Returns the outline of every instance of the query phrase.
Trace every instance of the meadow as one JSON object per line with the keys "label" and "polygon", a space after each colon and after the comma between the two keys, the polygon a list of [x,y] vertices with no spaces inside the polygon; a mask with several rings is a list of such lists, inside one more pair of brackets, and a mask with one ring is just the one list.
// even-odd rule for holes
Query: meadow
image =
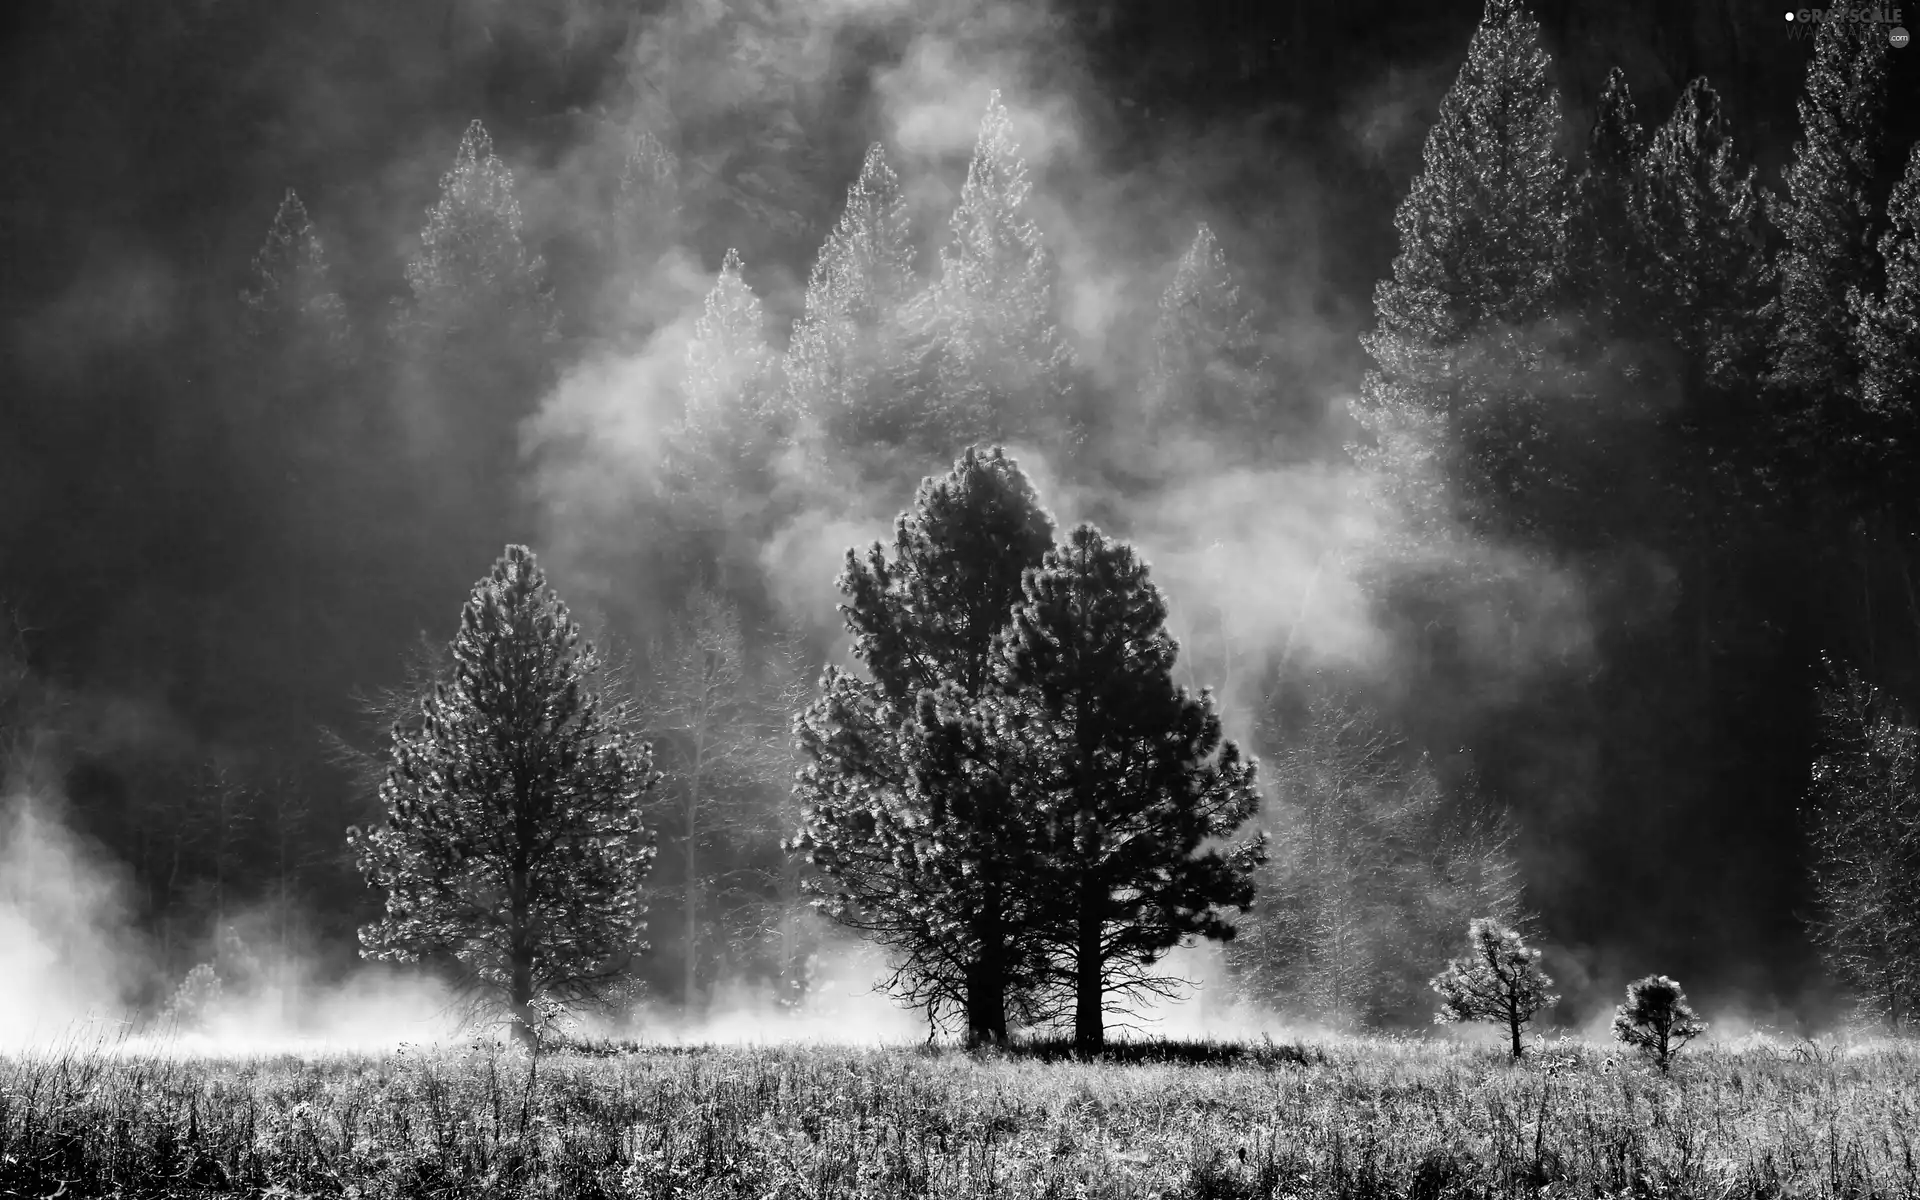
{"label": "meadow", "polygon": [[1301,1043],[1128,1043],[1096,1062],[1075,1061],[1056,1043],[974,1055],[951,1049],[801,1045],[702,1047],[574,1046],[538,1058],[493,1045],[409,1048],[380,1054],[200,1058],[120,1047],[0,1057],[0,1195],[12,1197],[750,1197],[754,1200],[827,1200],[844,1197],[1713,1197],[1920,1197],[1912,1140],[1920,1104],[1920,1049],[1896,1042],[1843,1048],[1761,1042],[1691,1049],[1668,1076],[1599,1044],[1548,1041],[1517,1065],[1493,1049],[1412,1038]]}

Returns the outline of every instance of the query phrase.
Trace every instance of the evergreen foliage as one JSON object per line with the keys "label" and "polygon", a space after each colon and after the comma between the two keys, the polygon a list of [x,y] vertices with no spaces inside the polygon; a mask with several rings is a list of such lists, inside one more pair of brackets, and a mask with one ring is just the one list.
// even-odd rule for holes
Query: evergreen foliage
{"label": "evergreen foliage", "polygon": [[1165,629],[1166,605],[1132,548],[1082,524],[1028,576],[1005,645],[1005,686],[1030,710],[1019,750],[1018,807],[1044,828],[1041,894],[1050,898],[1041,935],[1052,950],[1057,984],[1071,998],[1076,1049],[1090,1054],[1103,1048],[1105,1011],[1135,993],[1161,986],[1145,969],[1192,935],[1225,941],[1235,932],[1223,909],[1247,910],[1253,898],[1252,873],[1265,854],[1265,836],[1201,851],[1235,834],[1257,808],[1254,767],[1223,735],[1210,693],[1193,696],[1172,681],[1177,647]]}
{"label": "evergreen foliage", "polygon": [[1490,918],[1475,918],[1469,926],[1469,953],[1453,959],[1431,983],[1443,1002],[1434,1022],[1441,1024],[1483,1020],[1504,1027],[1509,1034],[1511,1056],[1517,1060],[1524,1052],[1520,1034],[1536,1013],[1559,1002],[1559,997],[1548,992],[1554,982],[1538,967],[1541,951],[1527,947],[1518,931]]}
{"label": "evergreen foliage", "polygon": [[899,371],[900,325],[913,283],[914,251],[904,195],[879,143],[869,148],[858,176],[848,190],[844,211],[822,246],[810,272],[802,314],[795,326],[785,363],[785,379],[793,412],[817,422],[834,446],[856,447],[881,439],[898,442],[904,433],[887,420],[894,403],[889,385]]}
{"label": "evergreen foliage", "polygon": [[651,130],[643,128],[636,134],[622,164],[613,211],[616,250],[624,262],[640,266],[656,259],[675,242],[681,213],[678,161]]}
{"label": "evergreen foliage", "polygon": [[918,339],[925,404],[923,438],[935,452],[950,453],[955,446],[1027,435],[1063,418],[1072,356],[1054,316],[1052,263],[1025,205],[1032,185],[1012,135],[1011,120],[996,90],[989,98],[958,205],[950,220],[948,244],[941,250],[939,279],[917,301],[909,318]]}
{"label": "evergreen foliage", "polygon": [[1565,278],[1573,300],[1601,330],[1639,329],[1637,299],[1645,285],[1635,191],[1648,136],[1639,119],[1625,72],[1614,66],[1604,82],[1586,149],[1586,162],[1578,178],[1568,222],[1568,271]]}
{"label": "evergreen foliage", "polygon": [[421,248],[405,269],[414,302],[402,325],[406,330],[448,336],[498,336],[503,322],[515,333],[543,340],[554,333],[555,312],[544,282],[545,261],[521,241],[522,218],[510,171],[493,152],[492,140],[477,118],[465,130],[452,168],[442,177],[439,196],[421,232]]}
{"label": "evergreen foliage", "polygon": [[1639,1049],[1651,1057],[1663,1072],[1669,1070],[1673,1056],[1690,1041],[1705,1031],[1707,1026],[1691,1008],[1679,984],[1665,976],[1648,975],[1627,985],[1627,1002],[1617,1008],[1613,1024],[1615,1040]]}
{"label": "evergreen foliage", "polygon": [[395,727],[388,773],[380,791],[385,820],[371,830],[350,829],[349,841],[366,882],[385,893],[385,916],[360,930],[364,955],[394,961],[426,961],[451,969],[482,1006],[505,1014],[519,1040],[533,1043],[551,1016],[564,1007],[606,1001],[616,993],[644,925],[638,895],[654,851],[639,821],[639,801],[654,782],[649,749],[628,731],[626,709],[592,689],[599,661],[525,547],[511,545],[467,601],[452,649],[451,674],[424,703],[418,731]]}
{"label": "evergreen foliage", "polygon": [[891,991],[928,1011],[930,1022],[961,1014],[970,1044],[1005,1040],[1009,1015],[1036,981],[1020,883],[1031,878],[1029,817],[1007,797],[1012,782],[1004,732],[1014,719],[994,673],[996,643],[1011,620],[1024,572],[1039,565],[1052,540],[1052,524],[1018,465],[1000,450],[968,449],[944,478],[923,481],[913,507],[897,520],[892,553],[875,543],[864,562],[850,549],[839,587],[848,599],[841,607],[867,679],[828,667],[818,697],[795,721],[803,763],[795,789],[806,808],[803,831],[794,843],[817,871],[808,881],[825,915],[870,937],[896,956]]}
{"label": "evergreen foliage", "polygon": [[1856,287],[1848,293],[1861,367],[1861,404],[1867,465],[1874,500],[1892,506],[1909,508],[1920,479],[1920,452],[1920,145],[1915,146],[1890,198],[1878,252],[1884,266],[1885,284],[1877,297],[1865,295]]}
{"label": "evergreen foliage", "polygon": [[1158,316],[1152,335],[1153,361],[1146,380],[1147,401],[1154,424],[1162,426],[1197,426],[1250,454],[1267,449],[1268,438],[1281,431],[1275,418],[1276,386],[1251,304],[1243,294],[1211,229],[1204,222],[1176,266],[1174,277],[1158,303]]}
{"label": "evergreen foliage", "polygon": [[1852,288],[1871,295],[1876,279],[1874,204],[1887,93],[1885,29],[1876,23],[1841,18],[1852,11],[1835,9],[1835,18],[1820,21],[1799,109],[1801,136],[1785,174],[1785,194],[1770,212],[1784,244],[1773,269],[1777,295],[1767,310],[1773,334],[1769,376],[1784,433],[1805,471],[1818,460],[1837,459],[1819,469],[1844,481],[1855,472],[1853,447],[1862,435],[1858,418],[1858,362],[1853,350],[1847,300]]}
{"label": "evergreen foliage", "polygon": [[1445,96],[1424,147],[1423,166],[1394,216],[1401,243],[1389,276],[1375,287],[1378,327],[1362,339],[1377,368],[1368,372],[1354,415],[1371,440],[1357,456],[1387,484],[1387,493],[1423,532],[1441,534],[1449,517],[1462,514],[1482,527],[1511,527],[1523,514],[1505,500],[1524,495],[1551,462],[1538,445],[1547,436],[1539,346],[1523,333],[1547,317],[1562,290],[1570,190],[1565,166],[1555,147],[1561,111],[1537,25],[1517,0],[1489,0],[1464,64]]}
{"label": "evergreen foliage", "polygon": [[283,348],[304,342],[335,357],[345,354],[348,329],[343,301],[334,290],[320,239],[299,197],[289,188],[279,206],[262,247],[252,258],[252,286],[240,292],[248,331],[255,339],[276,343]]}

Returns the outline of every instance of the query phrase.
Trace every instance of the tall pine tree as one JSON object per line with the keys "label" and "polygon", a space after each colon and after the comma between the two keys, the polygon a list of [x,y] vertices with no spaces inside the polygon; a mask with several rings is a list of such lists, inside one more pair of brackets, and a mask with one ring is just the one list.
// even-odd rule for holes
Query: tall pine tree
{"label": "tall pine tree", "polygon": [[841,607],[867,678],[828,668],[820,695],[795,722],[803,763],[795,794],[806,804],[805,828],[795,843],[817,869],[809,883],[826,915],[873,938],[895,955],[894,990],[934,1017],[959,1012],[970,1044],[1005,1040],[1011,1004],[1038,982],[1021,883],[1030,877],[1032,835],[1025,813],[1011,801],[1005,730],[1013,716],[995,676],[996,643],[1011,622],[1025,570],[1038,566],[1052,542],[1052,524],[1018,465],[998,449],[986,454],[970,447],[944,478],[923,481],[914,506],[897,521],[892,554],[876,543],[863,561],[850,550],[839,586],[849,599]]}
{"label": "tall pine tree", "polygon": [[248,332],[254,338],[284,347],[307,347],[333,357],[346,354],[349,331],[343,302],[334,289],[320,239],[298,195],[290,188],[280,203],[262,248],[252,257],[251,286],[241,292]]}
{"label": "tall pine tree", "polygon": [[713,533],[738,526],[744,518],[740,506],[765,493],[764,473],[774,452],[793,431],[776,382],[761,303],[744,278],[741,256],[729,249],[686,348],[683,419],[669,440],[668,477],[691,525]]}
{"label": "tall pine tree", "polygon": [[921,356],[922,419],[925,439],[936,452],[951,453],[954,447],[1030,434],[1064,420],[1071,356],[1053,313],[1053,266],[1025,204],[1032,185],[1013,138],[1010,117],[997,91],[990,95],[958,206],[951,217],[949,243],[941,252],[939,278],[914,306]]}
{"label": "tall pine tree", "polygon": [[1877,246],[1884,268],[1884,287],[1878,296],[1864,295],[1856,286],[1849,294],[1861,367],[1861,400],[1875,484],[1873,499],[1884,505],[1901,507],[1901,526],[1910,529],[1920,522],[1912,500],[1920,491],[1920,145],[1915,146],[1889,201],[1884,231]]}
{"label": "tall pine tree", "polygon": [[639,821],[639,801],[654,782],[648,747],[629,731],[626,711],[593,689],[600,662],[526,548],[511,545],[468,599],[452,649],[451,675],[425,701],[417,730],[396,726],[381,796],[385,819],[371,830],[350,829],[348,840],[367,883],[385,892],[385,916],[360,930],[366,957],[441,965],[487,1009],[504,1012],[517,1039],[533,1044],[553,1007],[605,1002],[617,992],[643,927],[639,893],[654,851]]}
{"label": "tall pine tree", "polygon": [[1564,274],[1572,302],[1602,334],[1638,331],[1640,307],[1637,302],[1645,286],[1640,230],[1636,220],[1635,185],[1648,137],[1638,118],[1625,72],[1615,66],[1605,80],[1586,148],[1586,161],[1578,179],[1568,225],[1568,271]]}
{"label": "tall pine tree", "polygon": [[1051,907],[1041,933],[1052,950],[1061,990],[1071,998],[1076,1050],[1096,1054],[1103,1046],[1107,1009],[1141,991],[1164,991],[1167,982],[1147,970],[1170,949],[1190,936],[1230,939],[1235,929],[1222,910],[1251,905],[1253,870],[1264,856],[1264,837],[1202,851],[1234,835],[1255,811],[1254,765],[1223,737],[1210,694],[1191,695],[1172,681],[1177,648],[1165,629],[1167,606],[1130,547],[1082,524],[1029,575],[1003,651],[1006,689],[1025,709],[1018,736],[1017,804],[1044,828],[1042,877],[1032,884]]}
{"label": "tall pine tree", "polygon": [[914,251],[904,195],[879,143],[869,147],[857,180],[849,188],[844,212],[823,245],[810,273],[801,316],[794,329],[784,368],[791,410],[817,424],[833,449],[854,449],[877,440],[902,441],[899,404],[889,384],[898,369],[900,323],[913,286]]}
{"label": "tall pine tree", "polygon": [[1425,144],[1422,170],[1395,214],[1401,245],[1390,275],[1375,288],[1378,327],[1362,340],[1377,367],[1366,375],[1356,416],[1373,441],[1361,454],[1417,524],[1435,532],[1457,514],[1484,528],[1511,529],[1527,524],[1527,514],[1511,502],[1538,480],[1545,423],[1536,403],[1538,349],[1524,331],[1546,318],[1561,291],[1569,191],[1566,168],[1555,147],[1561,111],[1537,25],[1518,0],[1487,0],[1483,18]]}
{"label": "tall pine tree", "polygon": [[1277,415],[1276,381],[1263,347],[1252,306],[1243,294],[1211,229],[1203,223],[1175,268],[1174,277],[1159,301],[1159,315],[1152,334],[1153,359],[1146,388],[1151,423],[1218,439],[1221,444],[1241,447],[1248,453],[1262,453],[1273,435],[1284,432]]}
{"label": "tall pine tree", "polygon": [[1768,381],[1775,391],[1778,420],[1800,470],[1820,475],[1842,496],[1860,488],[1858,448],[1864,436],[1858,405],[1859,373],[1846,297],[1853,288],[1872,295],[1877,281],[1875,207],[1887,98],[1885,29],[1877,23],[1854,19],[1856,5],[1840,5],[1819,25],[1799,109],[1801,134],[1785,176],[1786,194],[1770,213],[1785,244],[1773,269],[1777,296],[1768,309],[1773,345]]}

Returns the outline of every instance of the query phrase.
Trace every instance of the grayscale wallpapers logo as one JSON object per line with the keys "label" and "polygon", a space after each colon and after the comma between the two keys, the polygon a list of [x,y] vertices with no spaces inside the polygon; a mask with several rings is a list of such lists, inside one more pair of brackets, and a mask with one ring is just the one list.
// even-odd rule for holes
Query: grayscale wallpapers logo
{"label": "grayscale wallpapers logo", "polygon": [[1839,22],[1884,27],[1891,47],[1898,49],[1906,47],[1909,41],[1909,34],[1903,23],[1903,13],[1897,5],[1880,4],[1864,8],[1805,8],[1786,11],[1785,16],[1790,36],[1797,38],[1810,38],[1822,23]]}

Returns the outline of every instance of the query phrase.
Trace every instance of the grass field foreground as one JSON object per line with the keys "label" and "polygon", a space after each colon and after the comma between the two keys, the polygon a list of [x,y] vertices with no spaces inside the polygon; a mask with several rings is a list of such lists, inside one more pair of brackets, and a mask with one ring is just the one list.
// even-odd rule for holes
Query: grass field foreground
{"label": "grass field foreground", "polygon": [[410,1049],[382,1055],[226,1059],[113,1051],[0,1058],[0,1196],[699,1197],[816,1200],[843,1197],[1450,1197],[1455,1196],[1920,1197],[1912,1140],[1920,1117],[1920,1050],[1894,1042],[1843,1052],[1767,1045],[1691,1051],[1667,1078],[1632,1060],[1580,1042],[1551,1043],[1519,1066],[1486,1049],[1415,1039],[1309,1045],[1141,1044],[1089,1064],[1043,1048],[1013,1055],[810,1046],[568,1051],[539,1058],[489,1046]]}

